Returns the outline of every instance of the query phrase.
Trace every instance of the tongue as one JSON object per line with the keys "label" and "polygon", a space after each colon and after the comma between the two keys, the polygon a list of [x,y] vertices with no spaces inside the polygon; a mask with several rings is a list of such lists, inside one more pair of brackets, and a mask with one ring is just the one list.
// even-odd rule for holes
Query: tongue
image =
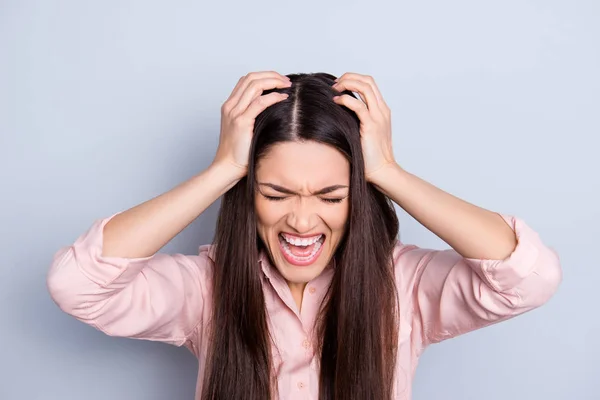
{"label": "tongue", "polygon": [[289,248],[292,254],[296,256],[303,257],[309,256],[312,252],[314,248],[315,244],[314,242],[313,244],[306,246],[296,246],[288,243]]}

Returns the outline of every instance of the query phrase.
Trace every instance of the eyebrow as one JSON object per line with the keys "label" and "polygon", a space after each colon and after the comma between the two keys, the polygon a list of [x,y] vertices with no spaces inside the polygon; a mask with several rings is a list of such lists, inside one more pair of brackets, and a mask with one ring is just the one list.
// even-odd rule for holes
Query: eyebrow
{"label": "eyebrow", "polygon": [[[297,195],[300,194],[284,187],[277,185],[269,183],[259,183],[259,185],[269,187],[281,193],[292,195]],[[333,185],[331,186],[325,187],[311,194],[314,195],[322,195],[344,188],[349,188],[345,185]]]}

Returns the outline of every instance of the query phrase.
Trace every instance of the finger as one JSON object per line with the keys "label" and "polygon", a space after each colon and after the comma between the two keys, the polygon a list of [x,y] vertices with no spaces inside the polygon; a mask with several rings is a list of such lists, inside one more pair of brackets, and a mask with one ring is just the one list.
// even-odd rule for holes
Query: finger
{"label": "finger", "polygon": [[343,79],[349,78],[347,79],[357,80],[361,81],[370,85],[377,100],[381,107],[381,105],[385,104],[383,97],[373,77],[368,75],[364,75],[355,73],[346,73],[337,80]]}
{"label": "finger", "polygon": [[284,82],[289,82],[289,78],[274,71],[261,71],[259,72],[252,72],[240,78],[238,82],[232,92],[228,100],[234,105],[238,103],[240,98],[242,94],[250,83],[255,80],[260,79],[264,79],[268,78],[275,79],[280,79]]}
{"label": "finger", "polygon": [[360,93],[361,97],[366,104],[369,110],[375,110],[379,108],[379,105],[371,86],[367,83],[357,80],[347,78],[339,81],[331,87],[341,92],[347,90]]}
{"label": "finger", "polygon": [[254,119],[263,111],[270,106],[274,104],[282,101],[288,98],[289,94],[284,93],[273,92],[266,95],[260,96],[253,101],[242,115],[245,118],[249,118]]}
{"label": "finger", "polygon": [[289,78],[274,71],[261,71],[259,72],[252,72],[240,78],[230,97],[230,102],[234,105],[238,103],[240,98],[247,87],[254,80],[271,78],[274,79],[280,79],[284,82],[289,82]]}
{"label": "finger", "polygon": [[243,113],[248,107],[252,101],[253,101],[261,95],[263,91],[275,88],[289,88],[292,84],[289,82],[284,82],[277,78],[263,78],[265,79],[252,80],[247,86],[241,95],[237,104],[233,107],[232,112],[236,115]]}
{"label": "finger", "polygon": [[369,111],[366,104],[359,100],[349,95],[345,94],[343,95],[334,97],[333,100],[338,104],[345,106],[356,113],[362,123],[367,123],[372,119]]}

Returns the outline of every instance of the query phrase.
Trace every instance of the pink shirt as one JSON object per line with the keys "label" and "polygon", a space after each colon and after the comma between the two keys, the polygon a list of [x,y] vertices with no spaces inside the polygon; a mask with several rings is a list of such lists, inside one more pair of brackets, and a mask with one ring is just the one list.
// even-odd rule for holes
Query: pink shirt
{"label": "pink shirt", "polygon": [[[440,251],[421,248],[397,242],[393,257],[401,310],[398,360],[396,366],[395,399],[410,400],[411,384],[420,355],[428,345],[516,316],[543,304],[553,295],[562,279],[562,274],[558,255],[550,248],[544,245],[535,231],[518,218],[502,215],[517,234],[518,243],[513,253],[504,260],[465,259],[452,249]],[[200,360],[196,399],[200,399],[207,344],[205,331],[211,308],[211,245],[201,246],[197,256],[158,253],[150,257],[131,259],[102,256],[103,228],[110,217],[98,221],[72,245],[61,249],[55,255],[48,276],[48,288],[53,299],[63,311],[109,335],[165,342],[178,346],[186,346]],[[306,285],[300,312],[284,280],[263,253],[261,258],[263,282],[269,325],[274,337],[274,365],[277,372],[280,399],[318,399],[318,371],[312,345],[308,339],[314,326],[318,308],[333,274],[331,266]]]}

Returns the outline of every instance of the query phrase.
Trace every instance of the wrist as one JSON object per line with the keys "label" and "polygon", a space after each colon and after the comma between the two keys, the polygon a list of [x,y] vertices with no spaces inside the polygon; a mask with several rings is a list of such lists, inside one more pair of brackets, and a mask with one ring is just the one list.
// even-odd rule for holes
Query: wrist
{"label": "wrist", "polygon": [[218,182],[220,186],[224,188],[223,193],[233,186],[246,175],[246,169],[232,164],[227,162],[214,162],[207,168],[206,173],[210,176],[211,180]]}
{"label": "wrist", "polygon": [[406,173],[396,162],[391,162],[381,166],[374,171],[367,174],[366,177],[367,181],[377,186],[381,187],[385,187],[386,183],[397,179],[398,174]]}

